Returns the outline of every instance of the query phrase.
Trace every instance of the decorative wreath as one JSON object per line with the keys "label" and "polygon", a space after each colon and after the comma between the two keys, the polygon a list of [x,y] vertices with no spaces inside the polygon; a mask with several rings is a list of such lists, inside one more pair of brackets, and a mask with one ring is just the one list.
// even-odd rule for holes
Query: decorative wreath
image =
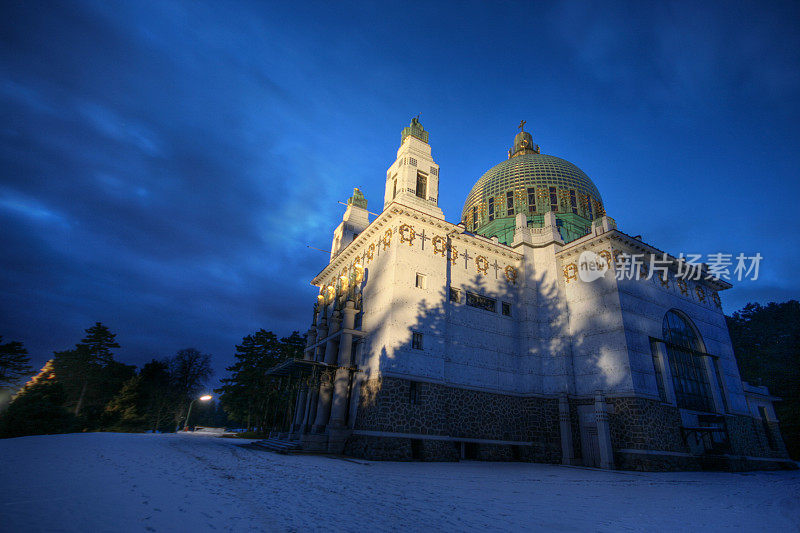
{"label": "decorative wreath", "polygon": [[714,303],[718,306],[721,306],[721,301],[719,296],[717,292],[713,292],[712,295],[712,299]]}
{"label": "decorative wreath", "polygon": [[368,247],[366,253],[368,261],[372,261],[374,257],[375,248],[375,244],[371,243]]}
{"label": "decorative wreath", "polygon": [[622,250],[614,250],[613,253],[614,262],[616,263],[619,262],[619,256],[624,253],[623,252]]}
{"label": "decorative wreath", "polygon": [[458,260],[459,253],[456,247],[451,244],[449,252],[450,252],[450,258],[451,264],[455,265],[457,258]]}
{"label": "decorative wreath", "polygon": [[606,260],[608,268],[612,267],[611,266],[611,259],[612,257],[610,252],[606,250],[602,250],[597,254],[602,257]]}
{"label": "decorative wreath", "polygon": [[516,268],[508,264],[505,268],[505,276],[508,282],[512,283],[516,283],[517,276],[517,272]]}
{"label": "decorative wreath", "polygon": [[479,273],[487,274],[489,265],[488,259],[484,256],[476,256],[476,263],[477,269]]}
{"label": "decorative wreath", "polygon": [[570,263],[564,267],[563,274],[566,282],[568,283],[572,281],[577,279],[578,270],[577,269],[577,265],[574,263]]}
{"label": "decorative wreath", "polygon": [[679,288],[682,295],[688,295],[688,290],[686,282],[682,279],[678,279],[677,282]]}
{"label": "decorative wreath", "polygon": [[706,301],[705,300],[705,294],[702,288],[698,286],[698,287],[695,288],[695,292],[700,302]]}
{"label": "decorative wreath", "polygon": [[413,245],[413,241],[415,237],[415,231],[413,227],[407,224],[402,224],[399,228],[398,232],[400,237],[400,243],[407,242],[409,243],[409,247]]}
{"label": "decorative wreath", "polygon": [[386,250],[390,247],[392,235],[392,229],[388,228],[384,234],[382,241],[383,245],[383,249]]}
{"label": "decorative wreath", "polygon": [[446,241],[443,237],[439,236],[435,236],[432,240],[432,244],[434,253],[445,257],[446,253],[447,246]]}

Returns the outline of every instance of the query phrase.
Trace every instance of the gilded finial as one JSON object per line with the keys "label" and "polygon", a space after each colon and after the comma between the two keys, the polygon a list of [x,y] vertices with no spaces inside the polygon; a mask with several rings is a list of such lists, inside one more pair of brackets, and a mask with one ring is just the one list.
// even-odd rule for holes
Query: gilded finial
{"label": "gilded finial", "polygon": [[526,121],[525,120],[521,120],[520,125],[519,123],[518,129],[520,129],[520,131],[524,131],[524,126],[526,123]]}

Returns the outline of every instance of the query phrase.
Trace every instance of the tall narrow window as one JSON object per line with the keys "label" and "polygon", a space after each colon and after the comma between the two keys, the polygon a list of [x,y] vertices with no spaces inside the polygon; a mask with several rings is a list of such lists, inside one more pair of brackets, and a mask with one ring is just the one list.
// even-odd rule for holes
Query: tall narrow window
{"label": "tall narrow window", "polygon": [[570,190],[570,204],[571,210],[573,214],[578,214],[578,210],[576,193],[575,190]]}
{"label": "tall narrow window", "polygon": [[662,401],[666,403],[667,399],[665,388],[663,374],[661,370],[660,357],[657,352],[657,341],[651,339],[651,353],[659,396]]}
{"label": "tall narrow window", "polygon": [[723,405],[725,412],[729,411],[728,410],[728,405],[724,387],[718,359],[714,359],[713,364],[718,385]]}
{"label": "tall narrow window", "polygon": [[397,180],[395,177],[393,185],[393,190],[392,199],[396,198],[397,190]]}
{"label": "tall narrow window", "polygon": [[416,196],[423,199],[427,198],[427,180],[426,176],[418,172],[417,175],[416,192]]}
{"label": "tall narrow window", "polygon": [[473,231],[477,229],[478,223],[478,207],[473,205],[472,210],[472,221]]}
{"label": "tall narrow window", "polygon": [[527,188],[528,209],[530,214],[536,213],[536,199],[535,188]]}
{"label": "tall narrow window", "polygon": [[490,197],[488,201],[488,219],[490,222],[494,220],[494,214],[495,210],[494,205],[494,197]]}
{"label": "tall narrow window", "polygon": [[514,211],[514,196],[513,191],[508,191],[506,196],[507,200],[507,216],[514,216],[515,212]]}
{"label": "tall narrow window", "polygon": [[554,212],[558,212],[558,203],[556,189],[555,187],[549,187],[550,206],[550,210]]}
{"label": "tall narrow window", "polygon": [[416,279],[415,284],[416,288],[425,289],[426,282],[425,275],[423,274],[417,273],[416,275]]}
{"label": "tall narrow window", "polygon": [[592,205],[592,201],[591,197],[587,195],[587,208],[590,221],[594,219],[594,215]]}
{"label": "tall narrow window", "polygon": [[421,350],[423,349],[423,345],[422,340],[423,338],[422,333],[417,332],[413,332],[412,335],[412,349]]}

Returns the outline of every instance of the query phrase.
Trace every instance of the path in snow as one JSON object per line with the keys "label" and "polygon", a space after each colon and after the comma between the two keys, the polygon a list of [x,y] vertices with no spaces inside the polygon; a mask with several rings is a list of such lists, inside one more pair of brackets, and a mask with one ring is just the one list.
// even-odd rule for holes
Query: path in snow
{"label": "path in snow", "polygon": [[616,472],[525,463],[414,463],[353,461],[315,456],[286,456],[242,448],[240,440],[175,434],[162,435],[91,433],[0,439],[0,531],[248,531],[379,531],[391,529],[461,531],[512,530],[587,531],[677,531],[681,530],[800,531],[800,472],[714,473],[648,473]]}

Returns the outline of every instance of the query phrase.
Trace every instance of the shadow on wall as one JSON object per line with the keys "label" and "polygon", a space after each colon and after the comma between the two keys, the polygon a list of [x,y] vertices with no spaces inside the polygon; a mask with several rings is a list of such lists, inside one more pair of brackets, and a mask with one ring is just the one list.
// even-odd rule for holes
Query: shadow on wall
{"label": "shadow on wall", "polygon": [[[614,328],[606,313],[594,313],[581,318],[582,331],[571,334],[567,306],[556,284],[563,283],[561,276],[530,272],[511,281],[507,280],[502,269],[490,266],[486,274],[475,274],[468,281],[452,285],[459,290],[457,302],[451,301],[449,285],[445,284],[434,295],[418,300],[414,288],[395,297],[394,306],[400,310],[391,317],[402,316],[405,306],[416,306],[416,312],[401,335],[391,345],[371,346],[360,356],[359,367],[366,370],[365,379],[372,382],[371,370],[377,368],[413,379],[440,381],[459,386],[455,372],[488,390],[506,391],[513,390],[518,393],[576,393],[575,370],[580,369],[580,375],[596,375],[597,389],[607,389],[619,384],[620,377],[618,356],[594,334]],[[373,404],[380,390],[380,383],[372,383],[361,391],[361,402],[366,406]],[[574,354],[582,354],[586,337],[582,330],[594,332],[591,352],[576,363]],[[414,332],[422,334],[422,350],[414,349]],[[383,316],[373,317],[371,323],[377,324],[388,318],[388,310]],[[510,318],[503,314],[503,303],[510,304]],[[467,292],[480,297],[470,297],[472,306],[467,303]],[[464,264],[460,260],[450,268],[462,268]],[[501,332],[508,335],[508,341],[497,335]],[[595,290],[608,289],[598,284]]]}

